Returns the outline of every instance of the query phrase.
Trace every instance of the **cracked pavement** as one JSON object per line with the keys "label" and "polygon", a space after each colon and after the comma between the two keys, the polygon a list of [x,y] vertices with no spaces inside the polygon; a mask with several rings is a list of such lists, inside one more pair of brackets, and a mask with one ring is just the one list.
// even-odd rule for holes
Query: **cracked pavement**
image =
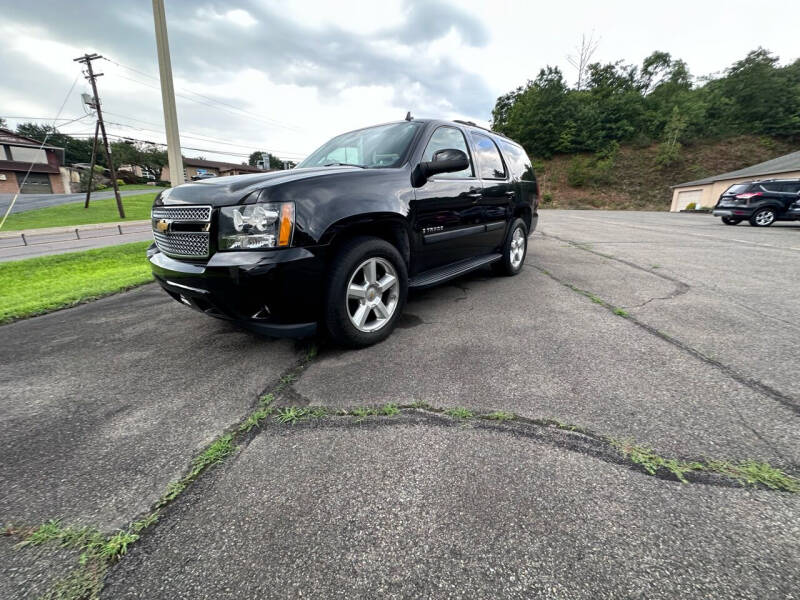
{"label": "cracked pavement", "polygon": [[[271,418],[236,442],[233,454],[206,472],[171,504],[106,576],[102,598],[430,597],[435,598],[717,597],[796,598],[800,577],[800,495],[710,482],[687,483],[649,476],[640,468],[568,431],[510,423],[462,422],[448,417],[408,411],[388,417],[329,417],[280,426]],[[485,270],[412,296],[396,332],[379,346],[355,352],[326,347],[276,397],[275,404],[346,408],[419,402],[484,412],[503,410],[531,419],[550,418],[649,446],[667,458],[761,460],[799,475],[797,344],[799,329],[790,315],[800,284],[798,227],[724,227],[706,215],[544,210],[521,275],[498,279]],[[308,349],[294,342],[265,340],[184,309],[150,286],[79,307],[2,327],[0,355],[0,524],[37,524],[51,518],[95,526],[108,534],[142,516],[210,441],[235,427]],[[34,597],[76,565],[58,548],[17,549],[0,537],[0,597]]]}

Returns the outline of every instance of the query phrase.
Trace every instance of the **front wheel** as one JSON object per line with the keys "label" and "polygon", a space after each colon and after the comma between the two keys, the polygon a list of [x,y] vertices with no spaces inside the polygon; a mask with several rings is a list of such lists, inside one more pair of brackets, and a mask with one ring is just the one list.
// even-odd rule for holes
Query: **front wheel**
{"label": "front wheel", "polygon": [[731,217],[722,217],[721,219],[724,224],[726,225],[730,225],[734,226],[739,224],[741,221],[741,219],[739,219]]}
{"label": "front wheel", "polygon": [[358,237],[346,243],[338,253],[333,261],[326,292],[325,319],[327,328],[334,340],[343,345],[351,347],[365,347],[381,341],[390,335],[404,306],[407,294],[407,269],[405,263],[396,248],[384,240],[370,237]]}
{"label": "front wheel", "polygon": [[509,235],[505,242],[501,259],[493,264],[494,270],[499,273],[509,276],[516,275],[521,269],[525,259],[527,251],[527,228],[524,221],[518,218],[512,224]]}
{"label": "front wheel", "polygon": [[763,208],[754,213],[750,218],[750,225],[760,227],[766,227],[771,225],[775,222],[776,214],[774,208]]}

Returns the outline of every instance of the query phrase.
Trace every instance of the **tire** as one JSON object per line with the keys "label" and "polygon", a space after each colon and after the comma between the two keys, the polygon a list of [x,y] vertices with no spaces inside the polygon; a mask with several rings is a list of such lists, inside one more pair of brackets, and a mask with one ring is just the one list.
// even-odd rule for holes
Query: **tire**
{"label": "tire", "polygon": [[[504,243],[501,259],[491,265],[496,273],[507,276],[513,276],[519,273],[522,268],[526,257],[528,241],[527,242],[528,231],[524,221],[518,218],[513,221],[507,237]],[[521,243],[521,248],[517,244]]]}
{"label": "tire", "polygon": [[733,226],[738,225],[741,221],[743,219],[739,219],[731,217],[721,217],[722,222],[726,225],[730,225]]}
{"label": "tire", "polygon": [[[394,246],[382,239],[364,236],[352,239],[343,245],[332,262],[326,288],[324,319],[328,331],[336,343],[353,348],[365,347],[386,339],[391,333],[404,307],[408,289],[407,267],[399,252]],[[387,275],[395,278],[393,283]],[[381,289],[381,281],[386,288]]]}
{"label": "tire", "polygon": [[750,217],[749,222],[751,226],[762,227],[766,227],[770,226],[775,222],[776,216],[775,208],[767,207],[757,211]]}

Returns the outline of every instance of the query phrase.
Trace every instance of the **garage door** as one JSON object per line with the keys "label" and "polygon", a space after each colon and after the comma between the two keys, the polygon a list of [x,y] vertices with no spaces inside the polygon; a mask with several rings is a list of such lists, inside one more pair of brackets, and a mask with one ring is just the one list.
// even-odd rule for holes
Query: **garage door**
{"label": "garage door", "polygon": [[[42,194],[48,194],[52,192],[49,175],[40,173],[30,173],[20,191],[21,193]],[[25,177],[23,176],[18,176],[18,180],[21,180]]]}
{"label": "garage door", "polygon": [[696,207],[700,209],[702,194],[702,190],[693,190],[691,191],[679,192],[678,196],[677,207],[678,210],[684,210],[688,204],[695,203]]}

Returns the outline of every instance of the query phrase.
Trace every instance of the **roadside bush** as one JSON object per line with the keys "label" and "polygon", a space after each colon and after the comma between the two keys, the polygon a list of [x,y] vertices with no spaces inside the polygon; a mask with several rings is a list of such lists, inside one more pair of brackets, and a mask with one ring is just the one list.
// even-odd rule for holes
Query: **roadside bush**
{"label": "roadside bush", "polygon": [[122,180],[124,179],[118,179],[116,180],[117,186],[121,186],[125,184],[126,183]]}
{"label": "roadside bush", "polygon": [[95,169],[94,176],[92,177],[89,170],[84,170],[80,172],[79,192],[87,192],[90,178],[93,179],[92,190],[101,190],[106,189],[107,185],[106,184],[108,180],[103,176],[103,171],[102,167],[96,167]]}
{"label": "roadside bush", "polygon": [[552,203],[553,199],[552,193],[548,192],[545,192],[542,196],[542,204],[548,204]]}
{"label": "roadside bush", "polygon": [[685,208],[685,210],[695,210],[696,208],[696,203],[692,202],[688,204],[687,204]]}
{"label": "roadside bush", "polygon": [[572,187],[583,187],[590,176],[590,168],[589,159],[582,156],[575,156],[570,162],[567,169],[567,183]]}

